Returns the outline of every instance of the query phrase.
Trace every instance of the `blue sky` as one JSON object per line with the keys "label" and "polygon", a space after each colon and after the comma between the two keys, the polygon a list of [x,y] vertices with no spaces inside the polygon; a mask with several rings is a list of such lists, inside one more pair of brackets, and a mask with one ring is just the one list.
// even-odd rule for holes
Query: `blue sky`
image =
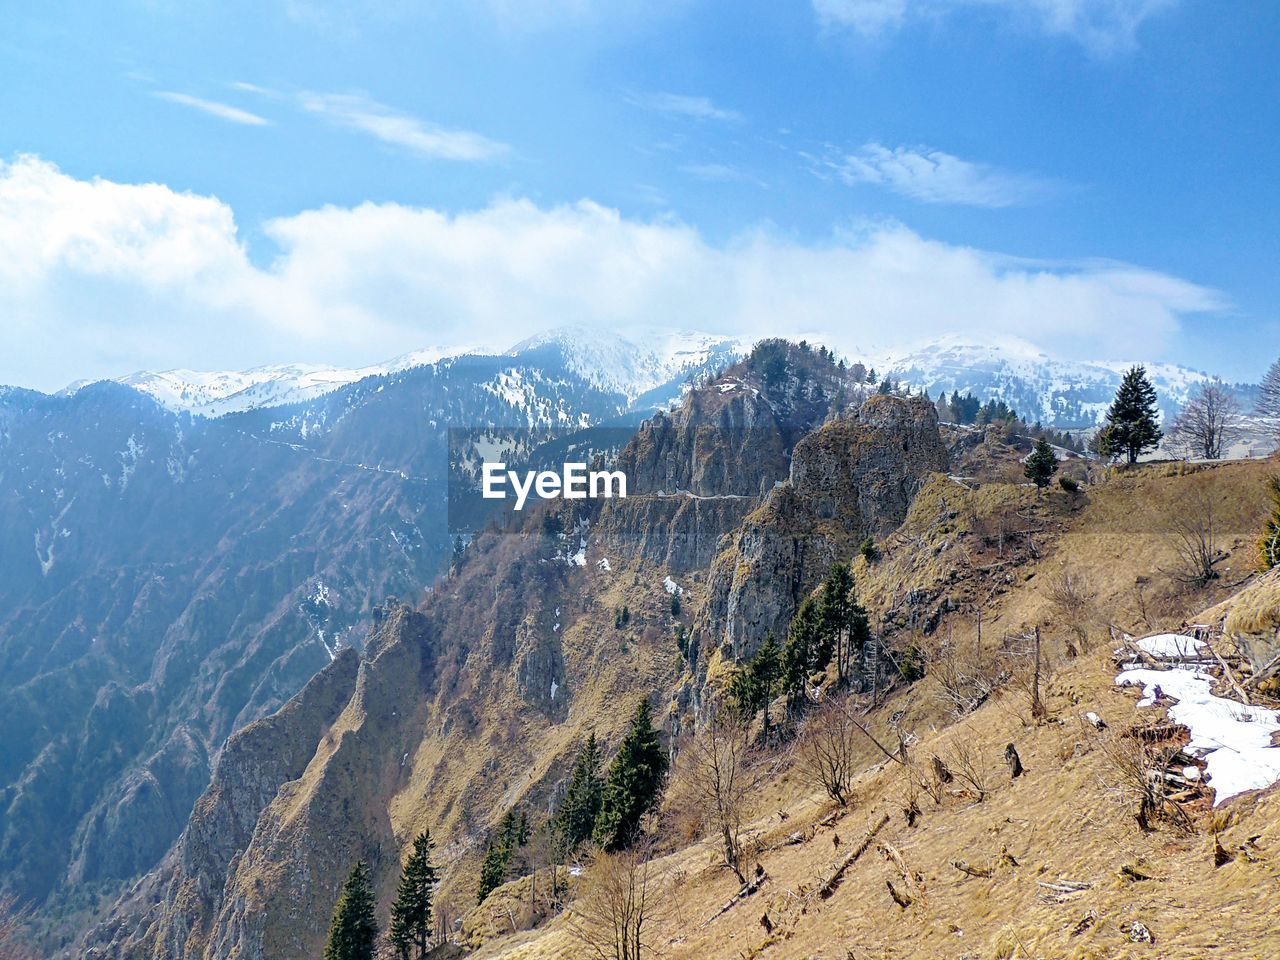
{"label": "blue sky", "polygon": [[117,375],[144,367],[241,367],[295,359],[356,365],[432,343],[502,343],[556,322],[608,328],[649,322],[740,333],[823,331],[849,352],[957,331],[980,337],[1018,335],[1071,356],[1177,360],[1234,378],[1257,377],[1280,348],[1276,169],[1280,166],[1280,4],[1221,5],[1204,0],[490,0],[284,2],[139,1],[9,5],[0,54],[0,381],[50,388],[79,377]]}

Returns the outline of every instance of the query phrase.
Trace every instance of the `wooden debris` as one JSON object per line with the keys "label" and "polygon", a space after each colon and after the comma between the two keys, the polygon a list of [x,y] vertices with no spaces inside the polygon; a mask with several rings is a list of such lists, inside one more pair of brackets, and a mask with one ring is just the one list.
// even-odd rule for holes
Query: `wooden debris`
{"label": "wooden debris", "polygon": [[1078,936],[1094,926],[1097,920],[1097,916],[1094,910],[1090,909],[1072,926],[1070,934],[1073,937]]}
{"label": "wooden debris", "polygon": [[715,913],[701,924],[705,927],[716,919],[726,913],[742,900],[758,891],[768,878],[763,868],[758,866],[756,873],[748,882],[744,884],[734,896]]}
{"label": "wooden debris", "polygon": [[916,871],[911,870],[901,852],[894,845],[882,843],[878,848],[886,860],[894,864],[901,874],[904,886],[903,895],[910,904],[924,899],[925,889],[923,875]]}
{"label": "wooden debris", "polygon": [[896,904],[901,908],[905,910],[914,903],[914,899],[908,894],[897,889],[894,885],[892,881],[887,879],[886,883],[889,893]]}
{"label": "wooden debris", "polygon": [[1131,864],[1125,864],[1120,867],[1118,872],[1120,876],[1135,882],[1139,882],[1153,879],[1152,875],[1146,873]]}
{"label": "wooden debris", "polygon": [[1214,647],[1206,639],[1203,644],[1217,660],[1225,679],[1242,702],[1247,705],[1251,703],[1248,694],[1235,677],[1230,668]]}
{"label": "wooden debris", "polygon": [[888,822],[890,818],[887,813],[882,815],[880,819],[867,833],[861,843],[841,860],[819,886],[816,895],[823,899],[828,899],[839,885],[845,873],[849,868],[871,845],[876,835]]}
{"label": "wooden debris", "polygon": [[1044,888],[1047,892],[1040,898],[1049,904],[1062,904],[1077,895],[1092,888],[1093,884],[1086,881],[1068,881],[1068,879],[1060,879],[1060,881],[1036,881],[1036,886]]}
{"label": "wooden debris", "polygon": [[1223,847],[1218,836],[1214,835],[1213,861],[1215,868],[1219,868],[1234,860],[1233,856]]}
{"label": "wooden debris", "polygon": [[959,859],[954,859],[950,861],[950,865],[961,872],[973,877],[986,878],[992,877],[994,873],[994,867],[990,865],[980,866],[975,866]]}
{"label": "wooden debris", "polygon": [[1025,771],[1014,743],[1010,743],[1006,746],[1004,754],[1005,761],[1010,770],[1011,779],[1016,779],[1022,775]]}

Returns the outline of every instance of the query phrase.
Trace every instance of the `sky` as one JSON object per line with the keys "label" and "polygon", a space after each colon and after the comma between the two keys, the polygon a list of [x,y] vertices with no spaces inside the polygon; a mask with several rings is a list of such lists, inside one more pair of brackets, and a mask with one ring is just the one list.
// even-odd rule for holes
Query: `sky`
{"label": "sky", "polygon": [[0,47],[0,382],[53,390],[71,381],[178,367],[225,369],[295,361],[357,366],[428,346],[504,345],[564,323],[605,331],[656,325],[756,336],[816,331],[850,356],[955,332],[980,339],[1017,336],[1073,359],[1173,360],[1232,379],[1256,379],[1280,350],[1280,59],[1280,3],[1221,4],[1208,0],[257,0],[130,0],[31,4],[6,1]]}

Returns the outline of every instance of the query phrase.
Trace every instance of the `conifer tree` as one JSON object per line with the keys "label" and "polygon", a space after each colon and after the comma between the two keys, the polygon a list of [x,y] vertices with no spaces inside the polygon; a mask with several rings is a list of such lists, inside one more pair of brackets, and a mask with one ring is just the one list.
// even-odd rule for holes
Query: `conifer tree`
{"label": "conifer tree", "polygon": [[578,754],[565,795],[555,818],[556,843],[559,856],[566,858],[572,855],[585,843],[590,841],[601,806],[603,783],[600,773],[600,755],[595,733],[591,732],[586,743]]}
{"label": "conifer tree", "polygon": [[415,837],[412,851],[402,870],[395,900],[392,905],[389,937],[399,960],[425,960],[432,931],[432,917],[434,890],[437,883],[437,871],[431,861],[432,841],[428,830]]}
{"label": "conifer tree", "polygon": [[1159,427],[1155,391],[1142,366],[1136,366],[1127,371],[1106,416],[1105,452],[1112,456],[1126,456],[1129,464],[1135,464],[1142,453],[1155,447],[1163,435]]}
{"label": "conifer tree", "polygon": [[830,651],[834,649],[839,681],[845,683],[852,671],[855,654],[860,657],[870,637],[870,629],[866,613],[854,596],[854,579],[847,564],[837,563],[832,568],[824,584],[820,604],[824,655],[830,663]]}
{"label": "conifer tree", "polygon": [[1277,359],[1270,367],[1260,383],[1258,394],[1258,414],[1269,420],[1274,437],[1280,441],[1280,359]]}
{"label": "conifer tree", "polygon": [[668,767],[668,759],[652,723],[651,712],[647,699],[642,699],[638,705],[629,730],[608,770],[602,793],[601,810],[594,829],[595,842],[610,852],[624,848],[633,842],[639,834],[642,817],[657,804]]}
{"label": "conifer tree", "polygon": [[1042,489],[1047,486],[1058,469],[1059,463],[1053,449],[1043,437],[1037,440],[1032,454],[1028,457],[1024,467],[1024,475],[1036,485],[1037,489]]}
{"label": "conifer tree", "polygon": [[821,624],[818,602],[813,596],[804,599],[789,625],[787,641],[783,651],[782,679],[783,687],[793,706],[804,694],[809,674],[816,670],[825,669],[830,659],[829,649],[826,662],[820,662],[822,647]]}
{"label": "conifer tree", "polygon": [[1260,545],[1260,560],[1263,571],[1280,566],[1280,474],[1268,478],[1267,485],[1272,504],[1271,513],[1266,525]]}
{"label": "conifer tree", "polygon": [[358,861],[345,882],[335,907],[322,960],[374,960],[378,930],[374,914],[374,900],[369,874],[364,861]]}
{"label": "conifer tree", "polygon": [[507,881],[518,849],[528,843],[531,833],[527,817],[524,812],[511,808],[504,816],[496,833],[489,838],[481,867],[480,880],[477,895],[477,902],[483,902],[492,891]]}

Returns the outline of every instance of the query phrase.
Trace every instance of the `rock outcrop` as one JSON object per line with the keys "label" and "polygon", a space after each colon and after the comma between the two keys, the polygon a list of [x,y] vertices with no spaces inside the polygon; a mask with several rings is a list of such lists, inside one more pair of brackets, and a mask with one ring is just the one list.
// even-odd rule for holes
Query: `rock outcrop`
{"label": "rock outcrop", "polygon": [[734,660],[751,654],[770,631],[782,638],[797,606],[837,560],[849,560],[864,538],[884,536],[903,521],[913,496],[932,473],[947,469],[947,453],[939,436],[935,409],[925,400],[875,395],[855,412],[825,425],[796,444],[788,481],[772,491],[761,507],[746,518],[729,547],[716,558],[711,571],[705,634],[724,643]]}
{"label": "rock outcrop", "polygon": [[349,700],[355,684],[360,657],[350,647],[341,653],[279,711],[238,731],[228,741],[219,758],[209,785],[197,802],[184,831],[159,868],[137,884],[117,910],[117,920],[98,929],[83,950],[85,958],[145,957],[168,960],[201,957],[211,926],[221,907],[224,878],[248,845],[260,815],[285,784],[300,777],[313,756],[318,742]]}

